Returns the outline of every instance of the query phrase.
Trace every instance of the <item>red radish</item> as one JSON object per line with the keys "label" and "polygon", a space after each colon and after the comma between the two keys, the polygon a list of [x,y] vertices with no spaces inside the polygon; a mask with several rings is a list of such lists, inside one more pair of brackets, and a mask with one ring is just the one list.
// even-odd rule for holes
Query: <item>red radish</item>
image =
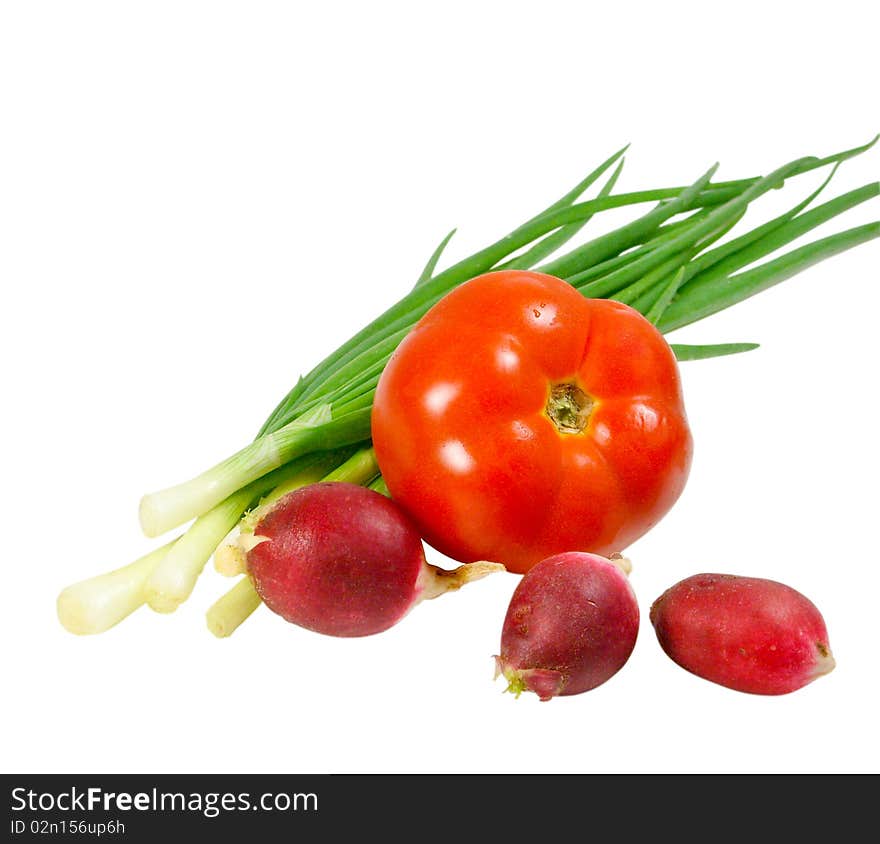
{"label": "red radish", "polygon": [[396,624],[420,601],[433,598],[504,567],[494,563],[470,563],[448,571],[426,563],[421,538],[399,507],[384,495],[353,483],[323,482],[299,488],[274,502],[265,513],[258,513],[252,536],[245,538],[247,570],[261,599],[270,609],[295,624],[323,634],[342,637],[363,636],[381,632]]}
{"label": "red radish", "polygon": [[825,622],[817,607],[803,595],[787,585],[771,580],[724,574],[703,573],[686,578],[665,591],[651,606],[650,618],[661,646],[673,661],[695,675],[735,690],[756,694],[779,695],[795,691],[834,668]]}
{"label": "red radish", "polygon": [[507,690],[519,695],[522,691],[533,691],[544,702],[558,695],[574,695],[593,689],[608,680],[627,662],[635,645],[639,624],[638,602],[628,579],[629,563],[622,558],[610,559],[587,552],[567,552],[545,558],[526,573],[514,592],[503,624],[500,655],[496,657],[496,677],[502,673],[509,684]]}

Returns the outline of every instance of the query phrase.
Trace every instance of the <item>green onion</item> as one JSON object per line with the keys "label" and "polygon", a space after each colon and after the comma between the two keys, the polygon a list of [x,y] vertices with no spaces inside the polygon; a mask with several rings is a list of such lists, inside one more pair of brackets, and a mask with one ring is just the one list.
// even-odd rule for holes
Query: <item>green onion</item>
{"label": "green onion", "polygon": [[671,348],[679,361],[687,361],[698,360],[721,356],[737,354],[753,350],[759,348],[759,344],[746,342],[744,343],[729,343],[698,345],[671,344]]}
{"label": "green onion", "polygon": [[245,576],[210,607],[206,615],[208,629],[219,638],[228,637],[259,607],[262,602],[249,577]]}
{"label": "green onion", "polygon": [[716,283],[695,291],[685,291],[676,299],[658,324],[660,330],[666,332],[692,323],[740,302],[789,278],[819,262],[856,246],[880,237],[880,221],[841,232],[787,253],[779,258],[745,272],[717,279]]}
{"label": "green onion", "polygon": [[104,632],[117,624],[145,604],[145,584],[151,573],[178,540],[173,540],[121,568],[79,582],[65,588],[57,598],[57,614],[63,626],[70,632],[80,635],[88,635]]}
{"label": "green onion", "polygon": [[[255,440],[194,479],[142,498],[140,516],[145,534],[155,537],[194,519],[183,536],[125,567],[68,588],[59,598],[59,617],[73,632],[100,632],[146,602],[159,611],[172,610],[188,597],[212,553],[219,572],[241,574],[242,564],[222,541],[238,526],[247,535],[247,513],[286,490],[319,479],[349,480],[388,494],[370,447],[370,415],[375,387],[389,357],[417,321],[448,292],[476,275],[497,269],[532,268],[564,278],[586,296],[613,298],[637,308],[665,334],[716,313],[778,283],[827,258],[880,236],[880,222],[854,227],[807,244],[764,263],[758,262],[820,225],[880,194],[880,183],[869,184],[807,210],[832,179],[841,162],[869,150],[878,139],[831,156],[797,158],[764,176],[713,183],[716,164],[690,185],[615,194],[627,147],[615,152],[562,197],[499,240],[437,273],[437,268],[455,230],[440,242],[407,294],[299,379],[267,418]],[[738,227],[750,205],[769,191],[782,188],[789,179],[825,166],[833,168],[819,188],[778,217],[725,241],[724,236]],[[255,609],[259,602],[246,577],[209,610],[209,627],[218,635],[228,635]],[[554,257],[596,214],[646,203],[656,205],[631,221]],[[757,349],[757,343],[718,343],[705,345],[671,345],[678,359],[685,362]],[[612,170],[594,199],[581,198],[607,171]]]}

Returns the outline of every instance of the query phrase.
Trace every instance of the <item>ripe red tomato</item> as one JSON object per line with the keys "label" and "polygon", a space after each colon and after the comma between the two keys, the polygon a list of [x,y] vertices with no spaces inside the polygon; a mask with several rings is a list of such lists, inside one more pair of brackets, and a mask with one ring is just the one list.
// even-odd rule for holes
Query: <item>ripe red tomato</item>
{"label": "ripe red tomato", "polygon": [[559,278],[527,271],[497,271],[475,278],[447,294],[417,324],[390,358],[376,389],[371,431],[379,465],[390,493],[415,522],[428,544],[457,561],[493,560],[521,574],[543,558],[565,551],[580,550],[606,555],[622,550],[652,527],[678,499],[689,473],[692,451],[676,360],[664,337],[637,311],[614,301],[585,298]]}

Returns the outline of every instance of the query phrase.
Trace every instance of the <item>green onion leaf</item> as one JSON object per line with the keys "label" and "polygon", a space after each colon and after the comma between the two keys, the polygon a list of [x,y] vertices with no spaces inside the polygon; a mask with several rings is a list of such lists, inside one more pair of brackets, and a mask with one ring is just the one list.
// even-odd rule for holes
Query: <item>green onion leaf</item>
{"label": "green onion leaf", "polygon": [[[555,252],[581,230],[594,215],[590,214],[579,221],[565,225],[545,237],[524,253],[503,264],[498,265],[495,269],[529,269],[542,260]],[[622,170],[625,159],[621,159],[617,167],[598,194],[599,198],[608,196],[616,184]]]}
{"label": "green onion leaf", "polygon": [[725,309],[777,284],[821,261],[880,236],[880,221],[850,229],[814,242],[785,254],[776,259],[744,272],[714,280],[711,284],[690,291],[683,289],[676,300],[672,303],[658,324],[658,329],[665,333],[692,323]]}
{"label": "green onion leaf", "polygon": [[676,357],[679,362],[698,360],[741,353],[760,348],[758,343],[742,342],[744,343],[731,343],[700,345],[670,344]]}
{"label": "green onion leaf", "polygon": [[443,239],[439,244],[430,257],[415,284],[414,289],[419,287],[431,279],[440,257],[451,239],[457,230],[454,227]]}

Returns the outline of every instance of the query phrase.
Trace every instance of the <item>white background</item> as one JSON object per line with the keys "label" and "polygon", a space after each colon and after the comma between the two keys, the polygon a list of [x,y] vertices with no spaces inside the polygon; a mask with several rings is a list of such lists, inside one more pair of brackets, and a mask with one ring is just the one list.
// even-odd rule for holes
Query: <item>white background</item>
{"label": "white background", "polygon": [[[620,674],[592,693],[548,702],[503,694],[491,668],[515,575],[497,575],[418,609],[388,633],[359,640],[335,640],[293,628],[262,608],[231,638],[217,641],[204,628],[204,611],[229,584],[209,566],[190,601],[171,617],[143,609],[105,635],[81,639],[65,632],[55,618],[55,596],[68,583],[126,563],[158,544],[141,536],[136,515],[141,494],[191,477],[247,442],[293,380],[406,292],[439,238],[457,225],[449,259],[467,255],[546,206],[624,142],[632,143],[618,191],[690,183],[717,159],[720,180],[758,175],[802,154],[824,155],[865,142],[878,131],[876,28],[863,2],[835,2],[832,15],[792,3],[686,4],[464,3],[8,2],[0,14],[0,272],[2,279],[3,437],[2,768],[8,772],[874,772],[878,771],[878,471],[877,317],[880,247],[866,244],[673,337],[684,342],[761,341],[756,353],[681,366],[697,453],[686,492],[666,520],[628,550],[643,617],[635,653]],[[661,652],[647,618],[649,603],[673,582],[704,570],[780,579],[810,596],[825,616],[838,668],[798,693],[776,698],[743,695],[688,675]],[[842,167],[825,199],[879,178],[880,148]],[[746,220],[757,222],[805,197],[823,176],[813,172],[760,202]],[[876,199],[815,232],[819,236],[880,218]],[[593,221],[592,234],[632,217],[628,212]]]}

